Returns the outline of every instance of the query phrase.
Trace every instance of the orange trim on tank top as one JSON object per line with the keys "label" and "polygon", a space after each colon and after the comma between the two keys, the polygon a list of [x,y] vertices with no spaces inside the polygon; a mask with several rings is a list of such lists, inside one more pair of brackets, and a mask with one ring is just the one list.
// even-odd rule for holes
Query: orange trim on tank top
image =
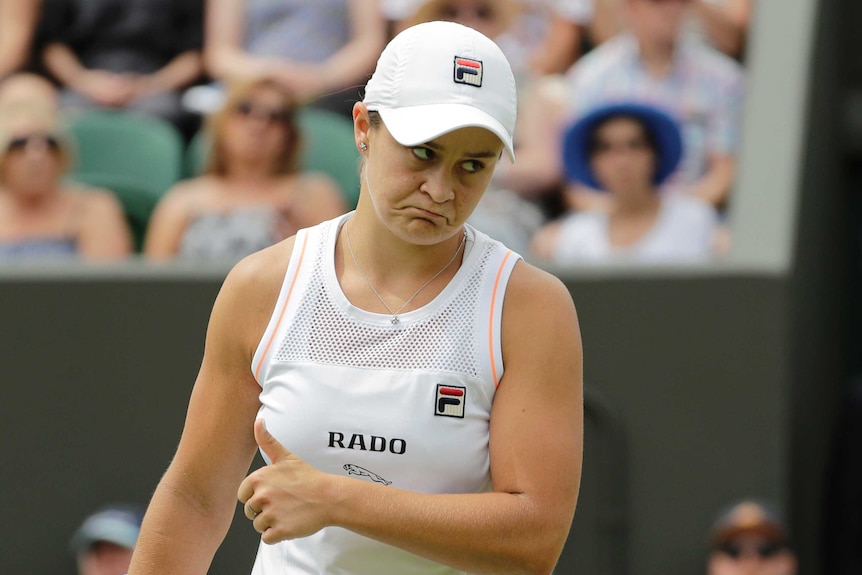
{"label": "orange trim on tank top", "polygon": [[259,382],[259,374],[265,359],[269,352],[271,346],[278,332],[298,277],[299,273],[301,269],[305,253],[308,236],[307,232],[304,237],[302,248],[294,276],[291,282],[289,290],[281,309],[277,322],[269,339],[254,374],[255,378]]}
{"label": "orange trim on tank top", "polygon": [[494,349],[494,319],[499,285],[502,273],[508,259],[513,252],[508,250],[500,265],[495,280],[491,300],[489,321],[488,342],[489,346],[490,362],[495,389],[499,384],[496,367]]}

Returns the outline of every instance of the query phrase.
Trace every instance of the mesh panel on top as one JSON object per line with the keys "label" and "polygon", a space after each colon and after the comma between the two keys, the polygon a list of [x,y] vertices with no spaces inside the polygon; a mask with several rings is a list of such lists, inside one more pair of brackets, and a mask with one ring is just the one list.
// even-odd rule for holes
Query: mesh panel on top
{"label": "mesh panel on top", "polygon": [[480,375],[474,342],[474,325],[482,276],[487,264],[491,247],[486,245],[476,264],[455,297],[444,303],[432,314],[417,321],[382,327],[364,323],[351,317],[332,300],[326,287],[322,264],[328,260],[323,250],[329,249],[329,242],[319,242],[314,268],[296,313],[283,335],[274,358],[276,362],[298,362],[397,370],[435,370],[453,372],[475,377]]}

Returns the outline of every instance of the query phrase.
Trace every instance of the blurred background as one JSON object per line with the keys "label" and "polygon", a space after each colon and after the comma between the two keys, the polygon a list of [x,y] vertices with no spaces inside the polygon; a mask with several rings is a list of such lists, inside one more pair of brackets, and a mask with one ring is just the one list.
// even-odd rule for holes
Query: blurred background
{"label": "blurred background", "polygon": [[[97,543],[132,545],[116,535],[80,537],[92,512],[119,503],[144,506],[173,455],[202,353],[209,310],[227,272],[236,259],[355,206],[359,183],[349,112],[388,37],[407,25],[430,19],[461,20],[495,38],[513,62],[521,91],[516,165],[502,165],[472,222],[567,282],[578,309],[584,343],[586,434],[581,496],[569,540],[555,572],[608,575],[713,573],[712,557],[734,554],[716,543],[717,521],[729,504],[748,498],[769,500],[779,512],[784,548],[794,553],[800,574],[862,573],[862,312],[859,291],[862,286],[862,50],[859,41],[862,5],[852,0],[530,0],[519,1],[311,0],[0,0],[0,437],[1,469],[0,573],[83,573]],[[640,139],[615,144],[608,124],[589,124],[584,148],[564,146],[574,127],[605,105],[648,105],[673,121],[669,133],[630,113]],[[259,539],[246,522],[236,520],[209,571],[215,575],[249,572]],[[669,155],[661,137],[676,133],[682,152]],[[637,164],[649,167],[638,185]]]}

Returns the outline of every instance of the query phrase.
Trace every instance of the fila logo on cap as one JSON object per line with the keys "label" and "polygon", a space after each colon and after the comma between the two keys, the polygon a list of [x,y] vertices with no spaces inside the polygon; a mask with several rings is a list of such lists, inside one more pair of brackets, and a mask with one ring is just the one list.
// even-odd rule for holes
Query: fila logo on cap
{"label": "fila logo on cap", "polygon": [[454,80],[456,83],[465,84],[481,88],[482,84],[483,67],[482,62],[477,60],[456,56],[454,60]]}
{"label": "fila logo on cap", "polygon": [[437,384],[437,389],[435,403],[435,415],[460,418],[464,417],[466,394],[466,387],[453,386],[442,384]]}

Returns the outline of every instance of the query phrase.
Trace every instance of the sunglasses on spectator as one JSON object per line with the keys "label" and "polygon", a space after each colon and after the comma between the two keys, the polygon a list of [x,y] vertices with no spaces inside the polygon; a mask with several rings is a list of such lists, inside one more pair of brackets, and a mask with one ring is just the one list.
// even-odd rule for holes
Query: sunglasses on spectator
{"label": "sunglasses on spectator", "polygon": [[7,153],[22,152],[31,145],[42,144],[53,153],[59,151],[60,147],[59,141],[54,135],[42,133],[35,133],[18,136],[13,138],[7,143],[6,150]]}
{"label": "sunglasses on spectator", "polygon": [[722,553],[734,559],[739,559],[744,556],[748,557],[752,556],[756,556],[762,559],[768,559],[776,556],[782,552],[785,548],[784,544],[776,542],[768,542],[755,545],[742,545],[736,542],[731,541],[718,545],[715,549],[717,552]]}
{"label": "sunglasses on spectator", "polygon": [[273,125],[278,124],[286,124],[290,121],[291,115],[287,109],[283,108],[272,108],[257,104],[251,101],[241,101],[235,105],[234,112],[238,115],[245,118],[253,117],[265,120],[267,124]]}

